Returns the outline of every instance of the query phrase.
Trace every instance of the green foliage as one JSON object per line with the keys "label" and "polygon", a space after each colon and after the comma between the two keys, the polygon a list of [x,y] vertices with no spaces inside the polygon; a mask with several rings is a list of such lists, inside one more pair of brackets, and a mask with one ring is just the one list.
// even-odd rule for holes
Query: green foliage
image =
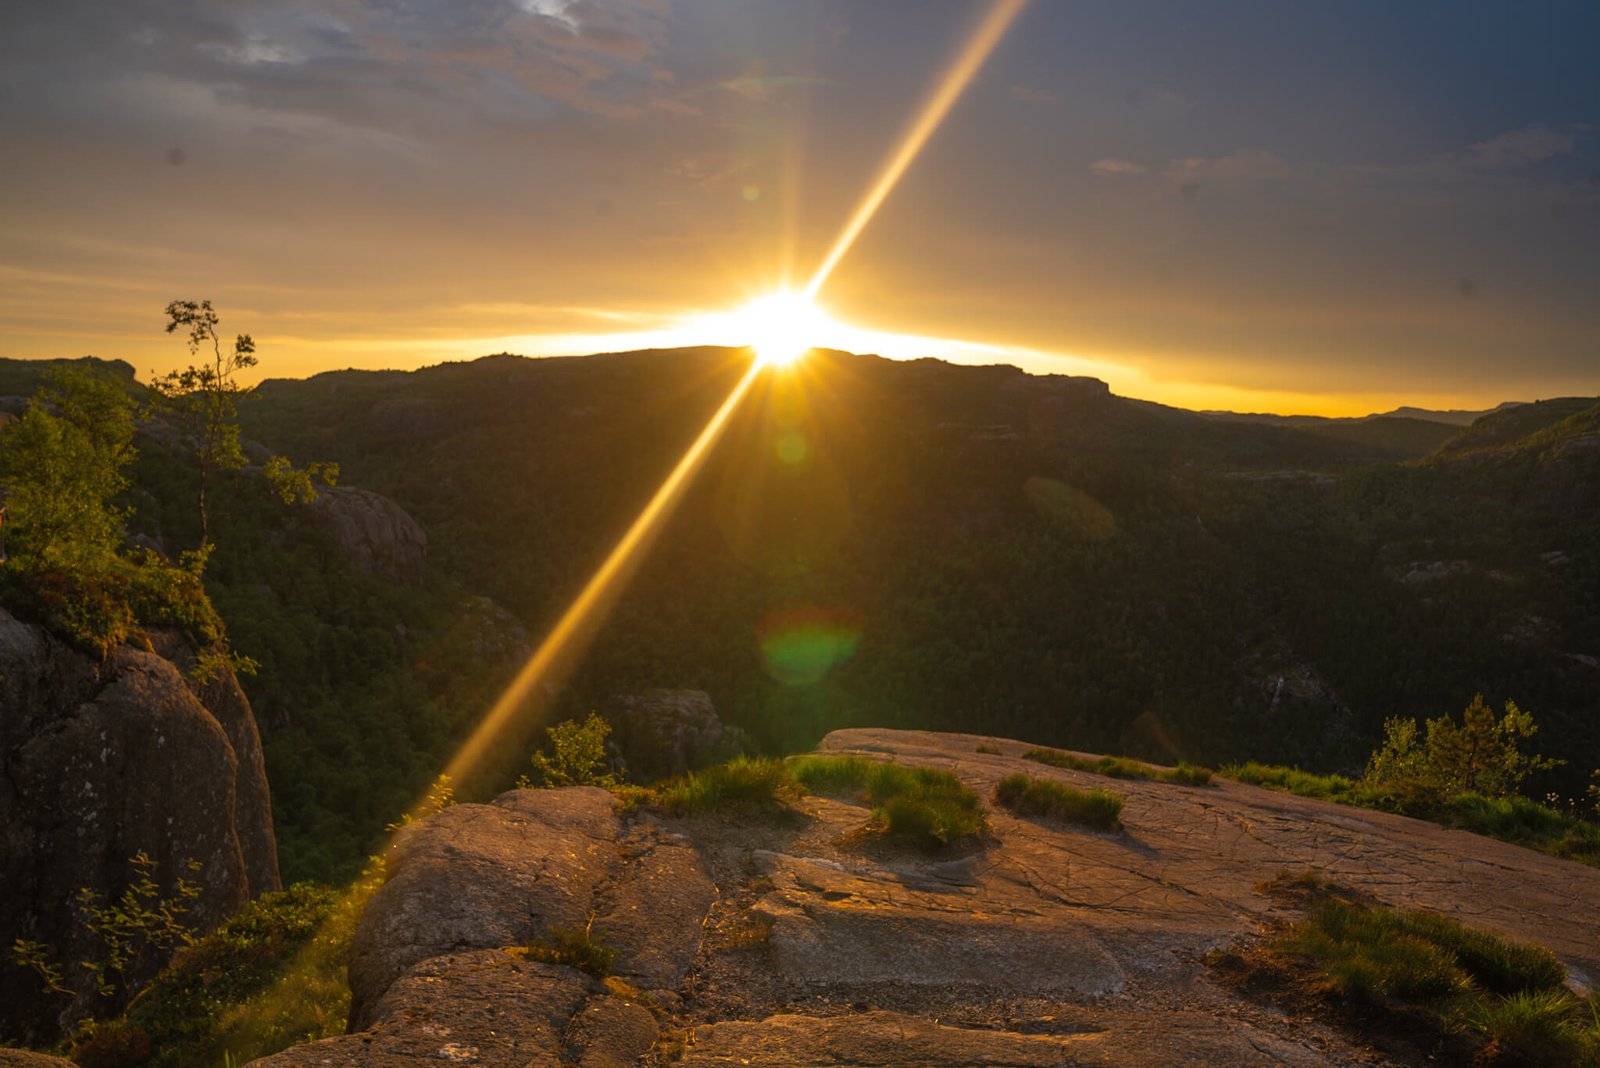
{"label": "green foliage", "polygon": [[740,756],[728,762],[672,779],[654,787],[647,802],[674,816],[692,815],[732,808],[776,813],[787,810],[797,791],[783,761]]}
{"label": "green foliage", "polygon": [[385,829],[392,832],[413,824],[439,813],[452,806],[456,803],[454,786],[452,777],[442,773],[435,779],[421,803],[404,813],[399,820],[389,823]]}
{"label": "green foliage", "polygon": [[[157,863],[142,850],[129,859],[130,881],[116,900],[104,901],[93,888],[80,888],[75,903],[79,924],[100,948],[97,956],[74,962],[58,962],[50,950],[36,941],[18,939],[10,949],[13,962],[34,972],[48,989],[64,994],[74,993],[77,985],[71,975],[85,975],[93,991],[105,999],[120,993],[128,982],[131,969],[148,964],[149,960],[193,939],[182,919],[201,887],[180,876],[169,893],[163,893],[155,877]],[[199,861],[190,861],[186,867],[192,873],[200,871]]]}
{"label": "green foliage", "polygon": [[88,553],[111,551],[121,535],[123,512],[111,500],[127,483],[122,471],[133,455],[132,403],[120,385],[77,368],[62,366],[51,369],[25,412],[0,438],[0,487],[3,491],[8,548],[15,557],[47,566]]}
{"label": "green foliage", "polygon": [[582,785],[612,787],[618,783],[618,778],[607,770],[608,765],[605,744],[611,730],[610,725],[592,710],[583,722],[568,720],[546,729],[551,753],[536,752],[532,755],[533,777],[520,779],[518,785],[523,788],[553,788]]}
{"label": "green foliage", "polygon": [[1213,773],[1210,769],[1182,762],[1176,768],[1164,769],[1130,758],[1119,756],[1102,756],[1096,759],[1083,758],[1059,750],[1035,748],[1023,753],[1025,759],[1065,769],[1095,773],[1114,778],[1134,780],[1151,780],[1191,786],[1209,786]]}
{"label": "green foliage", "polygon": [[1399,717],[1386,720],[1384,742],[1369,760],[1365,780],[1397,794],[1422,794],[1437,799],[1464,793],[1472,793],[1501,798],[1515,793],[1529,775],[1565,763],[1523,752],[1521,747],[1539,731],[1531,715],[1520,710],[1514,702],[1506,702],[1504,716],[1497,720],[1479,693],[1468,706],[1459,725],[1446,715],[1427,721],[1425,738],[1420,736],[1416,721]]}
{"label": "green foliage", "polygon": [[557,926],[551,928],[547,936],[529,945],[527,952],[528,958],[551,964],[575,968],[597,979],[604,979],[611,974],[617,951],[606,946],[593,934],[591,925],[582,930],[569,929]]}
{"label": "green foliage", "polygon": [[977,797],[972,791],[950,792],[925,789],[891,797],[880,806],[878,811],[884,822],[886,834],[928,849],[936,849],[979,834],[986,828],[986,820]]}
{"label": "green foliage", "polygon": [[326,486],[336,485],[339,473],[339,464],[328,462],[311,462],[303,468],[296,468],[285,456],[272,456],[264,464],[264,474],[274,491],[285,504],[309,503],[317,499],[319,495],[315,482],[320,481]]}
{"label": "green foliage", "polygon": [[[71,1041],[69,1053],[84,1068],[120,1068],[137,1063],[152,1068],[179,1068],[199,1064],[239,1063],[275,1052],[292,1043],[342,1032],[348,994],[332,995],[328,977],[319,982],[299,981],[293,1007],[284,1018],[281,1005],[273,1007],[275,1027],[259,1027],[275,988],[318,937],[328,938],[330,925],[339,912],[341,895],[332,888],[304,883],[254,899],[215,931],[178,953],[157,979],[116,1019],[88,1026]],[[333,979],[342,988],[342,958]]]}
{"label": "green foliage", "polygon": [[1021,816],[1035,816],[1081,824],[1103,830],[1113,831],[1121,828],[1120,815],[1124,802],[1121,796],[1105,789],[1080,790],[1059,782],[1034,778],[1021,774],[1013,774],[1002,779],[996,786],[995,801]]}

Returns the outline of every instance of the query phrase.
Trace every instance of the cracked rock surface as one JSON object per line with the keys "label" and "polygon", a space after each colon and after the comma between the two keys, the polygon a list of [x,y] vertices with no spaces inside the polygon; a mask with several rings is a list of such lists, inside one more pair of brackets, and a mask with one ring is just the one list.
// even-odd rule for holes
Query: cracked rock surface
{"label": "cracked rock surface", "polygon": [[[446,1060],[485,1065],[883,1066],[1228,1065],[1380,1065],[1390,1063],[1351,1034],[1247,1000],[1209,979],[1202,958],[1209,949],[1253,938],[1285,915],[1256,886],[1281,874],[1313,869],[1395,906],[1425,908],[1554,951],[1582,987],[1600,977],[1600,870],[1466,833],[1224,781],[1208,788],[1105,778],[1024,761],[1025,743],[965,735],[859,729],[830,733],[818,749],[949,769],[987,800],[1000,778],[1017,772],[1124,795],[1123,831],[1105,834],[989,808],[990,833],[981,842],[936,855],[895,846],[873,835],[866,804],[808,795],[788,820],[732,811],[677,820],[617,815],[603,790],[512,791],[489,805],[457,805],[406,833],[393,879],[376,895],[359,928],[351,966],[357,1033],[277,1054],[271,1065],[408,1064]],[[527,961],[519,949],[557,927],[587,928],[616,952],[616,979],[602,984],[572,969]]]}

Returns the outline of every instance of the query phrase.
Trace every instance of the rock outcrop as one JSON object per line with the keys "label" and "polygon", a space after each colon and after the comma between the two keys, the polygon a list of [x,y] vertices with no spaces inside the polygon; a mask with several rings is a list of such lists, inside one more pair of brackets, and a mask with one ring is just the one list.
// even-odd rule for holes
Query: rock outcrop
{"label": "rock outcrop", "polygon": [[746,750],[748,740],[740,730],[725,725],[716,713],[709,695],[705,691],[688,689],[653,689],[613,697],[604,705],[603,716],[613,728],[612,742],[618,746],[631,778],[640,781],[679,774],[729,759]]}
{"label": "rock outcrop", "polygon": [[[193,653],[177,635],[152,635],[152,643],[172,657],[124,645],[100,662],[0,610],[0,840],[0,944],[8,948],[19,938],[48,946],[76,996],[48,992],[33,973],[8,961],[0,968],[0,1038],[46,1044],[77,1019],[117,1008],[119,999],[95,996],[79,962],[100,960],[107,950],[85,929],[76,901],[80,890],[89,889],[102,903],[115,902],[136,875],[130,859],[143,852],[154,863],[153,878],[167,897],[182,877],[198,888],[182,920],[198,930],[210,930],[256,894],[280,888],[270,806],[259,737],[248,702],[227,670],[204,685],[190,682],[183,672]],[[152,976],[165,954],[145,949],[115,981],[122,992]]]}
{"label": "rock outcrop", "polygon": [[[645,813],[618,818],[609,794],[591,788],[507,793],[490,805],[459,805],[418,825],[399,843],[393,875],[362,919],[350,967],[357,1033],[279,1053],[267,1065],[419,1065],[447,1059],[486,1066],[683,1064],[684,1068],[869,1066],[1278,1065],[1381,1065],[1393,1063],[1348,1032],[1254,1002],[1207,972],[1207,951],[1252,939],[1288,914],[1260,885],[1281,873],[1318,869],[1393,906],[1422,907],[1555,951],[1581,986],[1600,978],[1600,870],[1431,824],[1223,782],[1207,787],[1121,780],[1108,784],[1125,798],[1122,832],[1103,833],[989,809],[990,831],[980,844],[936,855],[895,846],[868,833],[869,805],[807,795],[800,819],[753,818],[735,811],[672,821]],[[1024,744],[974,736],[848,729],[824,738],[821,750],[950,769],[986,799],[1002,777],[1019,771],[1084,787],[1108,786],[1106,778],[1022,760]],[[523,948],[558,927],[581,930],[616,950],[620,983],[529,959]]]}
{"label": "rock outcrop", "polygon": [[423,573],[427,543],[426,532],[398,503],[375,492],[348,486],[322,488],[309,507],[310,513],[331,535],[348,555],[358,570],[368,574],[376,574],[401,582],[416,582]]}

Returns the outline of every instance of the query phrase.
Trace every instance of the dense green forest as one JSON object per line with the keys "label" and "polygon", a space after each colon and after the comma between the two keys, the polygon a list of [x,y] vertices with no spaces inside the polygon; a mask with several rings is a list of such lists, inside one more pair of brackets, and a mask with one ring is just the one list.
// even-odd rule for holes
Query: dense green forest
{"label": "dense green forest", "polygon": [[[1111,395],[1095,380],[1028,376],[1014,369],[816,353],[792,373],[764,373],[585,657],[541,714],[564,719],[644,687],[705,689],[723,717],[770,750],[800,750],[836,726],[873,725],[978,731],[1060,746],[1216,764],[1251,759],[1357,771],[1391,715],[1440,715],[1483,693],[1493,705],[1510,698],[1539,718],[1541,748],[1571,762],[1535,787],[1576,795],[1600,751],[1600,408],[1591,397],[1505,409],[1464,430],[1402,418],[1306,427],[1225,421]],[[244,441],[256,464],[218,479],[207,585],[235,648],[261,665],[245,684],[263,727],[286,878],[350,876],[386,824],[415,799],[539,634],[551,625],[746,368],[737,351],[700,349],[541,360],[502,356],[410,372],[339,372],[263,383],[239,402]],[[392,497],[427,530],[427,568],[403,583],[360,570],[305,504],[285,505],[270,493],[258,465],[267,452],[340,463],[343,482]],[[198,542],[189,464],[147,432],[132,472],[129,527],[174,553]],[[27,395],[35,365],[0,366],[0,393]],[[490,781],[467,784],[470,793],[505,784],[527,760],[512,752]]]}

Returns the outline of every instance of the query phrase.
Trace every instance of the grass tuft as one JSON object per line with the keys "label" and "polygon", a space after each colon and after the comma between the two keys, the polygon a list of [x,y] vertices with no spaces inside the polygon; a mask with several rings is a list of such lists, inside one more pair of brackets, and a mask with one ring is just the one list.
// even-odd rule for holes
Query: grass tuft
{"label": "grass tuft", "polygon": [[1001,780],[995,790],[995,801],[1021,816],[1037,816],[1075,823],[1109,831],[1120,829],[1120,813],[1124,803],[1122,797],[1105,789],[1081,790],[1050,780],[1035,779],[1023,774],[1014,774]]}
{"label": "grass tuft", "polygon": [[666,781],[651,791],[650,803],[671,815],[683,816],[733,807],[771,812],[784,810],[796,792],[791,777],[783,761],[763,758],[737,757],[729,762]]}
{"label": "grass tuft", "polygon": [[550,964],[571,967],[602,981],[610,975],[618,953],[594,937],[589,929],[579,930],[552,926],[546,938],[535,941],[527,947],[527,956],[531,959]]}
{"label": "grass tuft", "polygon": [[981,833],[986,825],[980,798],[948,770],[875,761],[857,756],[812,754],[788,760],[789,773],[806,790],[827,795],[857,797],[872,804],[888,835],[931,848],[938,848]]}
{"label": "grass tuft", "polygon": [[1190,786],[1205,786],[1210,784],[1213,774],[1210,769],[1182,762],[1174,769],[1164,769],[1124,756],[1104,756],[1094,759],[1079,757],[1060,750],[1036,748],[1024,752],[1024,759],[1060,768],[1104,775],[1108,777],[1131,780],[1150,780]]}

